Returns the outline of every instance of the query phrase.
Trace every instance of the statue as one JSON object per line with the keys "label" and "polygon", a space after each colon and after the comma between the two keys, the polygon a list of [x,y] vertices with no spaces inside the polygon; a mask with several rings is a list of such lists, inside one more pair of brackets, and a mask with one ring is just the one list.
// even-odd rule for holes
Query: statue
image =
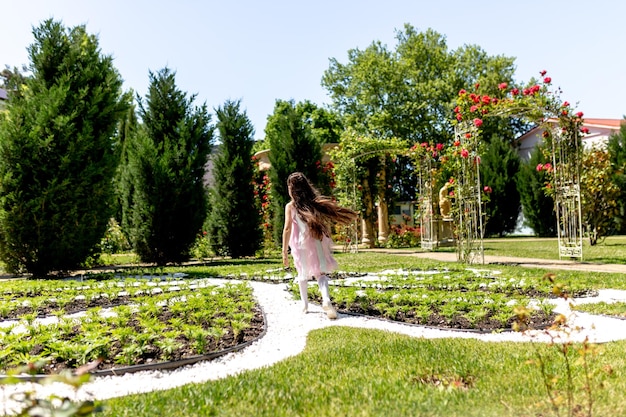
{"label": "statue", "polygon": [[439,195],[439,201],[440,213],[444,220],[452,220],[451,213],[451,202],[447,195],[449,194],[448,190],[451,185],[447,181],[444,186],[440,188]]}

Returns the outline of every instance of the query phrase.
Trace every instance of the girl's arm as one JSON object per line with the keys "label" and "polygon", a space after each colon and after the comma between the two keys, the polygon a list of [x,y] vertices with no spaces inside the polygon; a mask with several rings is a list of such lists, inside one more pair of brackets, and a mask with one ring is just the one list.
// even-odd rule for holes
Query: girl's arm
{"label": "girl's arm", "polygon": [[285,218],[283,231],[282,238],[282,258],[284,267],[289,267],[288,251],[288,247],[291,234],[292,223],[291,219],[292,217],[291,212],[292,208],[292,204],[288,203],[285,207]]}

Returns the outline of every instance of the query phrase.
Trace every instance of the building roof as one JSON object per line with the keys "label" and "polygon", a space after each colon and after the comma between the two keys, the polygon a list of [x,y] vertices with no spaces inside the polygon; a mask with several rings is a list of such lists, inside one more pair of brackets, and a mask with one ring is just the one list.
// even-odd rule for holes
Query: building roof
{"label": "building roof", "polygon": [[621,125],[626,123],[626,119],[617,119],[595,118],[584,118],[583,121],[583,126],[589,127],[593,126],[594,127],[605,127],[615,129],[619,129]]}

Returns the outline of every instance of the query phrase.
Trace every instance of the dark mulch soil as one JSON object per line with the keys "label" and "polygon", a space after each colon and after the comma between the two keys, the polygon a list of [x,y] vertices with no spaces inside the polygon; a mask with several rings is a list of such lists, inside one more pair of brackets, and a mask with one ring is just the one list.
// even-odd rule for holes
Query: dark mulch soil
{"label": "dark mulch soil", "polygon": [[[447,318],[436,312],[431,313],[429,317],[425,318],[421,317],[416,317],[413,312],[400,312],[396,313],[395,317],[384,317],[379,310],[372,308],[365,309],[358,305],[350,306],[337,306],[339,311],[351,314],[363,315],[411,324],[454,330],[466,330],[486,332],[490,332],[512,330],[515,319],[512,317],[504,325],[501,321],[488,317],[478,322],[473,323],[461,314],[456,315],[451,318]],[[543,329],[552,325],[557,315],[555,314],[548,315],[541,311],[537,311],[531,316],[530,321],[526,324],[528,328],[539,329]]]}
{"label": "dark mulch soil", "polygon": [[[337,305],[338,310],[345,313],[360,314],[406,323],[455,330],[468,330],[488,332],[495,331],[510,330],[513,323],[513,317],[505,324],[488,317],[478,323],[471,323],[467,318],[460,314],[452,318],[446,318],[436,312],[432,313],[428,318],[417,317],[411,312],[399,312],[393,317],[385,317],[377,310],[373,306],[365,307],[358,305]],[[223,337],[207,339],[206,352],[218,352],[235,347],[241,344],[258,338],[265,330],[264,316],[259,306],[255,306],[254,317],[250,326],[235,336],[232,328],[227,330]],[[164,357],[171,362],[199,356],[192,348],[194,342],[181,335],[175,342],[179,345],[175,351],[167,355],[153,343],[144,351],[135,356],[134,365],[153,364],[163,361]],[[70,314],[96,307],[113,307],[131,302],[130,298],[122,296],[113,299],[104,297],[92,299],[88,301],[78,300],[62,307],[65,314]],[[531,319],[528,327],[535,328],[544,328],[549,326],[553,323],[554,315],[547,315],[538,311]],[[56,373],[65,369],[74,369],[83,364],[54,361],[47,364],[43,369],[43,373]],[[36,312],[39,317],[50,316],[61,309],[54,301],[40,307]],[[122,353],[122,347],[119,342],[114,342],[107,348],[108,358],[114,358]],[[112,359],[105,359],[94,369],[103,370],[128,366],[117,364]],[[34,312],[30,307],[23,307],[12,312],[2,319],[16,319],[25,314]],[[158,319],[162,322],[167,322],[171,315],[168,309],[164,308]],[[131,319],[126,325],[134,328],[138,334],[142,331],[135,320]],[[43,351],[44,346],[37,346],[29,354],[36,355]]]}
{"label": "dark mulch soil", "polygon": [[[206,352],[214,353],[234,348],[244,343],[257,339],[265,330],[264,316],[261,309],[257,305],[254,309],[254,314],[249,327],[241,331],[236,336],[230,327],[221,338],[208,337],[206,345]],[[193,349],[193,341],[182,335],[175,340],[179,347],[169,354],[164,353],[159,347],[152,344],[143,352],[134,356],[135,360],[133,365],[156,364],[163,361],[164,356],[169,361],[179,361],[185,359],[194,358],[200,356]],[[69,363],[62,361],[53,361],[48,363],[42,368],[42,372],[46,374],[57,373],[66,369],[74,369],[82,364]],[[120,365],[109,359],[103,359],[94,370],[120,369],[120,374],[128,365]],[[117,340],[108,347],[108,356],[113,359],[122,352],[122,347]],[[141,332],[137,320],[131,319],[126,326],[134,328],[137,332]],[[171,315],[165,308],[159,319],[165,321]],[[35,355],[43,352],[43,347],[39,346],[29,353]]]}

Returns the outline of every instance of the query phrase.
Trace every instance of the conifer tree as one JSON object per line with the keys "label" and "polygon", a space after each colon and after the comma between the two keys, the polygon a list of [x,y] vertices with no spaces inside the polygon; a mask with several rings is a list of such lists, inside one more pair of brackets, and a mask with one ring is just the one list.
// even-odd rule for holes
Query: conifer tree
{"label": "conifer tree", "polygon": [[33,30],[35,40],[28,50],[32,75],[15,84],[8,105],[9,117],[3,118],[0,134],[0,256],[9,271],[16,272],[25,270],[37,277],[75,269],[96,252],[113,210],[113,176],[116,168],[115,135],[118,122],[127,105],[122,98],[122,79],[114,67],[112,58],[101,54],[96,36],[88,34],[83,25],[69,29],[50,18]]}
{"label": "conifer tree", "polygon": [[291,173],[296,171],[303,172],[313,184],[318,184],[318,166],[322,156],[321,145],[312,132],[311,128],[303,119],[301,112],[297,111],[294,101],[287,101],[277,100],[273,113],[268,119],[266,130],[266,138],[270,145],[270,152],[269,157],[271,165],[270,172],[270,178],[272,185],[272,200],[275,216],[273,222],[274,239],[280,243],[284,221],[284,207],[290,199],[287,188],[287,178]]}
{"label": "conifer tree", "polygon": [[520,195],[516,185],[516,178],[520,163],[520,158],[515,150],[499,136],[493,135],[481,159],[480,167],[481,183],[489,189],[489,197],[486,206],[486,215],[485,236],[502,236],[515,230],[520,212]]}
{"label": "conifer tree", "polygon": [[552,237],[556,236],[557,228],[554,199],[545,193],[545,187],[548,180],[546,171],[541,169],[537,169],[539,165],[549,163],[540,147],[536,147],[532,152],[529,160],[521,164],[517,182],[526,226],[532,228],[535,234],[540,237]]}
{"label": "conifer tree", "polygon": [[213,249],[217,253],[235,258],[254,255],[260,247],[262,237],[261,218],[255,201],[253,180],[255,169],[252,154],[254,129],[247,115],[240,110],[240,101],[227,101],[224,105],[216,110],[217,120],[216,125],[221,143],[214,159],[213,176],[215,184],[211,193],[211,212],[209,216],[209,234]]}
{"label": "conifer tree", "polygon": [[138,99],[139,114],[142,123],[129,149],[129,166],[133,173],[129,177],[133,182],[132,203],[131,212],[128,216],[130,227],[128,233],[134,249],[142,261],[161,265],[181,262],[189,258],[189,250],[206,219],[207,207],[207,194],[204,184],[205,167],[213,138],[213,127],[205,104],[198,107],[193,106],[195,95],[190,96],[178,89],[175,82],[175,73],[166,68],[149,75],[150,81],[149,90],[144,100]]}
{"label": "conifer tree", "polygon": [[615,228],[617,233],[622,234],[626,234],[626,123],[621,124],[620,131],[610,136],[607,147],[613,172],[612,181],[621,191],[617,200],[618,213],[615,217]]}

